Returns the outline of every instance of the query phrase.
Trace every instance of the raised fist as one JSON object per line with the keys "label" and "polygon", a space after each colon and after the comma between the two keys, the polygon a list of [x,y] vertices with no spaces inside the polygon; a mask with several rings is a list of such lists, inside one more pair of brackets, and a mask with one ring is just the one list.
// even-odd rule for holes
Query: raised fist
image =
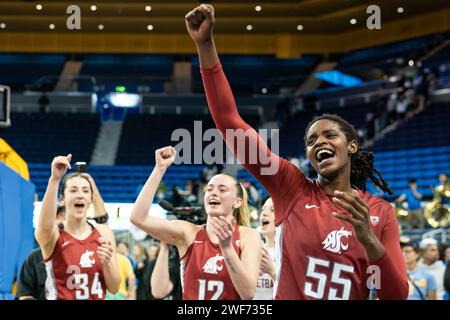
{"label": "raised fist", "polygon": [[202,4],[191,11],[185,16],[185,20],[187,29],[189,34],[196,44],[200,44],[208,42],[212,39],[212,35],[214,23],[214,10],[213,6],[206,4]]}

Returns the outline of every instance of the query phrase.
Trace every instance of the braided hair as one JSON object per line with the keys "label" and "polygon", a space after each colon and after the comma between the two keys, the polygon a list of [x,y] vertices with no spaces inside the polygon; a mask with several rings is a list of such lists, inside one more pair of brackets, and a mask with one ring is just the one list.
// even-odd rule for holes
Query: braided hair
{"label": "braided hair", "polygon": [[377,186],[382,190],[390,194],[394,194],[388,184],[383,178],[380,172],[375,168],[374,163],[375,160],[374,153],[370,151],[365,151],[359,148],[359,140],[355,128],[345,120],[336,114],[322,114],[324,115],[314,117],[312,121],[307,126],[304,139],[306,142],[306,135],[312,125],[319,120],[328,120],[336,122],[346,137],[348,142],[354,140],[357,142],[358,148],[357,152],[351,156],[351,167],[350,184],[365,192],[366,190],[366,182],[368,178]]}

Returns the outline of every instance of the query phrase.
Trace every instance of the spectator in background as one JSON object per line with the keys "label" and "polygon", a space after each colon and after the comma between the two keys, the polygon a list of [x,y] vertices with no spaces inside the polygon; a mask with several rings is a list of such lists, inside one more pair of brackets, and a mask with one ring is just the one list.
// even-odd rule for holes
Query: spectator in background
{"label": "spectator in background", "polygon": [[116,253],[116,255],[120,277],[119,291],[115,294],[107,292],[106,300],[135,300],[135,276],[131,262],[131,260],[128,256],[128,244],[124,242],[119,242],[118,249],[120,245],[122,247]]}
{"label": "spectator in background", "polygon": [[450,180],[448,179],[448,175],[445,173],[441,173],[438,177],[439,181],[439,185],[435,186],[437,187],[430,186],[432,190],[434,197],[439,197],[443,205],[449,204],[450,197],[446,196],[447,195],[443,192],[446,190],[450,190]]}
{"label": "spectator in background", "polygon": [[434,238],[425,238],[420,242],[419,246],[421,250],[421,259],[418,264],[422,269],[432,275],[435,280],[437,288],[437,299],[442,301],[445,292],[444,287],[444,281],[445,265],[439,258],[439,252],[437,242]]}
{"label": "spectator in background", "polygon": [[129,246],[127,242],[123,241],[119,241],[117,245],[117,252],[122,254],[124,256],[128,258],[130,262],[133,266],[134,269],[134,261],[131,256],[129,250]]}
{"label": "spectator in background", "polygon": [[189,179],[185,185],[184,188],[184,190],[179,190],[180,193],[183,197],[183,205],[189,205],[193,204],[197,202],[197,198],[194,193],[194,181],[193,179]]}
{"label": "spectator in background", "polygon": [[450,245],[448,244],[446,245],[445,246],[445,247],[443,251],[443,258],[444,262],[446,265],[450,264]]}
{"label": "spectator in background", "polygon": [[405,243],[401,243],[402,249],[407,267],[409,287],[409,291],[408,300],[436,300],[436,282],[432,275],[427,272],[420,267],[417,262],[419,257],[420,250],[409,242]]}
{"label": "spectator in background", "polygon": [[176,207],[182,206],[183,202],[184,204],[184,199],[179,187],[177,186],[173,186],[172,191],[172,201],[171,201],[173,206]]}
{"label": "spectator in background", "polygon": [[[16,295],[16,299],[21,300],[46,300],[45,291],[45,284],[47,277],[47,275],[41,249],[37,248],[32,251],[25,260],[22,266],[18,283],[18,287]],[[65,206],[58,206],[55,223],[57,226],[65,221]]]}
{"label": "spectator in background", "polygon": [[164,242],[160,242],[160,248],[151,277],[151,293],[155,299],[174,300],[181,300],[182,294],[182,289],[180,275],[180,260],[177,248]]}
{"label": "spectator in background", "polygon": [[446,300],[450,300],[450,263],[448,263],[444,274],[444,285],[446,292],[445,296],[444,294],[444,299]]}
{"label": "spectator in background", "polygon": [[397,100],[395,109],[396,115],[396,120],[400,120],[401,121],[405,119],[407,110],[408,110],[409,105],[409,101],[406,96],[404,90],[402,90],[399,94]]}
{"label": "spectator in background", "polygon": [[39,111],[42,113],[47,113],[48,111],[48,107],[50,103],[50,101],[46,93],[46,91],[43,91],[41,96],[38,101],[39,107]]}
{"label": "spectator in background", "polygon": [[386,110],[388,115],[388,119],[389,123],[387,124],[391,124],[394,123],[397,119],[396,108],[398,95],[397,92],[392,92],[388,99],[387,104]]}
{"label": "spectator in background", "polygon": [[135,244],[133,248],[133,261],[135,265],[136,265],[148,259],[147,253],[145,248],[143,245],[139,244]]}
{"label": "spectator in background", "polygon": [[446,270],[444,274],[444,287],[446,291],[444,295],[444,300],[450,300],[450,245],[448,244],[444,244],[442,250],[442,258],[446,266]]}
{"label": "spectator in background", "polygon": [[140,257],[137,262],[135,270],[134,270],[138,284],[137,285],[136,296],[137,300],[155,300],[151,292],[150,280],[154,267],[159,248],[159,246],[154,245],[150,246],[147,250],[141,245],[137,245]]}
{"label": "spectator in background", "polygon": [[260,195],[257,189],[253,183],[249,181],[245,178],[241,178],[240,181],[239,181],[246,190],[249,197],[249,199],[252,205],[258,207],[261,199],[260,200]]}
{"label": "spectator in background", "polygon": [[399,203],[406,201],[408,210],[408,218],[407,222],[409,227],[412,228],[414,227],[423,228],[425,223],[424,220],[423,211],[421,205],[422,194],[418,192],[417,187],[417,179],[410,179],[408,182],[409,188],[403,191],[401,195],[396,199],[396,202]]}

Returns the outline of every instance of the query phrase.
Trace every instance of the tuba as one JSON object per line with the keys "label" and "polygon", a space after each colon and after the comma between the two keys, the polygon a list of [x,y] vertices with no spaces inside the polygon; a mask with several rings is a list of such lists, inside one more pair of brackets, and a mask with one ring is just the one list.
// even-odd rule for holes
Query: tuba
{"label": "tuba", "polygon": [[424,211],[424,216],[430,226],[434,228],[444,228],[450,226],[450,207],[444,203],[450,199],[450,182],[447,181],[445,184],[437,186],[435,189],[434,196],[433,200],[426,205]]}

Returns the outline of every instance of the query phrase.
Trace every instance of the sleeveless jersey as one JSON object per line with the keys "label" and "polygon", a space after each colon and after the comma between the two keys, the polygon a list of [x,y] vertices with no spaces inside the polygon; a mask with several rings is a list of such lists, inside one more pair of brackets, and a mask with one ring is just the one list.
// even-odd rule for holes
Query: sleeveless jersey
{"label": "sleeveless jersey", "polygon": [[[185,255],[181,260],[181,272],[183,288],[183,300],[240,300],[240,297],[233,284],[231,279],[219,245],[211,242],[206,231],[206,226],[203,226],[197,233],[194,241],[188,249]],[[239,226],[236,223],[232,238],[232,245],[240,257],[240,247]]]}
{"label": "sleeveless jersey", "polygon": [[94,226],[91,233],[85,240],[80,240],[75,238],[65,231],[61,229],[59,230],[60,234],[52,254],[45,262],[47,274],[47,278],[45,286],[47,300],[104,300],[106,295],[106,286],[103,274],[103,266],[97,253],[97,250],[100,245],[101,234]]}

